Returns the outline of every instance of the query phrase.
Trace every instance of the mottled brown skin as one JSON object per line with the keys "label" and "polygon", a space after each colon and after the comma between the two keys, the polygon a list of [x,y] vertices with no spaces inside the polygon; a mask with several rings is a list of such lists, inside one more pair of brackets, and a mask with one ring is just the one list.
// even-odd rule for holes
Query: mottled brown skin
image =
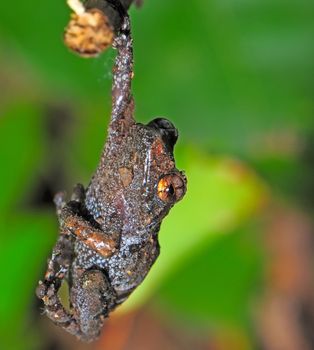
{"label": "mottled brown skin", "polygon": [[[37,296],[43,300],[45,313],[55,323],[84,341],[93,341],[99,334],[104,320],[115,307],[123,302],[137,286],[141,283],[159,254],[158,233],[161,222],[175,203],[182,198],[186,190],[186,177],[176,169],[173,154],[173,148],[178,136],[175,128],[167,119],[158,118],[146,125],[136,123],[133,117],[134,106],[131,91],[131,81],[133,77],[133,58],[129,19],[125,13],[121,30],[113,42],[118,52],[113,71],[113,82],[112,95],[113,103],[107,141],[102,154],[99,166],[86,190],[82,185],[76,185],[70,200],[66,203],[64,193],[56,194],[55,202],[60,223],[60,234],[49,261],[44,281],[40,281],[37,290]],[[70,310],[65,309],[58,297],[58,291],[64,278],[68,283],[70,295]]]}

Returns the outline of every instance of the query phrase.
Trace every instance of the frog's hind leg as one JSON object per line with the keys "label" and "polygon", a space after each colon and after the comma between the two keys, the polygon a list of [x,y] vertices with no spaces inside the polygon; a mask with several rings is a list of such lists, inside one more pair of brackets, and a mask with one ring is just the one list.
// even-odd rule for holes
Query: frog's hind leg
{"label": "frog's hind leg", "polygon": [[62,327],[72,334],[79,335],[80,331],[79,327],[75,319],[71,313],[65,309],[58,296],[58,292],[64,279],[68,277],[68,272],[73,260],[73,245],[72,238],[61,234],[53,250],[52,255],[48,262],[48,266],[44,281],[40,281],[36,291],[37,297],[43,301],[44,305],[44,311],[51,320],[56,324]]}
{"label": "frog's hind leg", "polygon": [[99,334],[105,318],[114,307],[116,303],[116,295],[105,275],[99,270],[89,270],[80,274],[79,269],[75,270],[70,282],[70,308],[68,309],[63,305],[58,294],[60,288],[63,280],[68,278],[70,267],[72,263],[72,258],[70,258],[70,245],[66,246],[69,242],[65,243],[69,236],[61,235],[53,251],[52,257],[49,261],[47,270],[44,281],[40,281],[36,291],[37,296],[43,301],[45,314],[57,325],[84,341],[91,341],[96,339]]}
{"label": "frog's hind leg", "polygon": [[68,312],[62,304],[58,295],[58,291],[60,287],[59,283],[52,282],[48,285],[47,281],[42,282],[40,281],[36,291],[38,298],[42,299],[44,303],[44,313],[57,325],[63,328],[70,333],[78,337],[81,335],[81,331],[77,321],[70,312]]}
{"label": "frog's hind leg", "polygon": [[[51,320],[56,324],[64,328],[71,333],[78,336],[80,335],[80,329],[75,318],[62,304],[58,295],[58,292],[64,279],[68,279],[69,275],[69,270],[73,262],[74,250],[74,237],[64,234],[65,232],[61,230],[60,235],[53,249],[51,258],[48,261],[48,265],[44,281],[40,281],[36,291],[38,298],[42,299],[44,306],[44,311]],[[71,199],[72,203],[77,203],[77,207],[81,205],[85,197],[85,192],[83,186],[78,184],[74,189]],[[66,205],[65,194],[64,192],[60,192],[55,196],[54,200],[59,221],[61,220],[61,213]]]}
{"label": "frog's hind leg", "polygon": [[80,338],[85,341],[90,341],[96,339],[99,335],[105,319],[116,304],[116,295],[108,280],[102,271],[95,269],[93,270],[89,270],[83,273],[79,278],[75,278],[76,283],[73,283],[70,294],[71,304],[76,314],[81,332]]}

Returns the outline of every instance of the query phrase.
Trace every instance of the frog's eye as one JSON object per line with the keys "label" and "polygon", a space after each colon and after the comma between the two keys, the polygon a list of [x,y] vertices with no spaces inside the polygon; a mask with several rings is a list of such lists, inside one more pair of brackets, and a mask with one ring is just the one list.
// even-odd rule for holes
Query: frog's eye
{"label": "frog's eye", "polygon": [[163,176],[159,181],[157,187],[157,194],[160,199],[165,202],[170,202],[168,203],[179,201],[184,195],[186,191],[185,178],[177,174],[170,174]]}

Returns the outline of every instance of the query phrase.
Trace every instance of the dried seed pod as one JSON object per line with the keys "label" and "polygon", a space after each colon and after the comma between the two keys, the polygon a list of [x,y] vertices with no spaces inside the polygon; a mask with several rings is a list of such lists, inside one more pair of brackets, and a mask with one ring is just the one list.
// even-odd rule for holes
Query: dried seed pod
{"label": "dried seed pod", "polygon": [[83,57],[93,57],[97,56],[111,46],[115,35],[119,32],[125,12],[131,4],[131,0],[121,2],[110,0],[88,0],[83,4],[78,0],[68,0],[68,4],[74,12],[71,16],[71,20],[65,30],[64,37],[64,41],[67,47],[78,54]]}
{"label": "dried seed pod", "polygon": [[84,57],[92,57],[98,55],[109,47],[112,43],[114,36],[113,28],[110,24],[108,19],[100,10],[92,9],[94,10],[87,11],[82,14],[72,14],[71,19],[65,31],[64,38],[65,44],[73,51]]}

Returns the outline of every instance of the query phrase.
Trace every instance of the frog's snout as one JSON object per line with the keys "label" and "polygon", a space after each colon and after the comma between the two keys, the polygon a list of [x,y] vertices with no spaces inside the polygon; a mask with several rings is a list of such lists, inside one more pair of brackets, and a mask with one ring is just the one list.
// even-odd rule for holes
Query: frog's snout
{"label": "frog's snout", "polygon": [[159,131],[165,144],[168,146],[171,152],[173,151],[173,148],[178,138],[178,131],[171,121],[167,120],[169,119],[162,118],[157,118],[146,124],[149,126]]}

